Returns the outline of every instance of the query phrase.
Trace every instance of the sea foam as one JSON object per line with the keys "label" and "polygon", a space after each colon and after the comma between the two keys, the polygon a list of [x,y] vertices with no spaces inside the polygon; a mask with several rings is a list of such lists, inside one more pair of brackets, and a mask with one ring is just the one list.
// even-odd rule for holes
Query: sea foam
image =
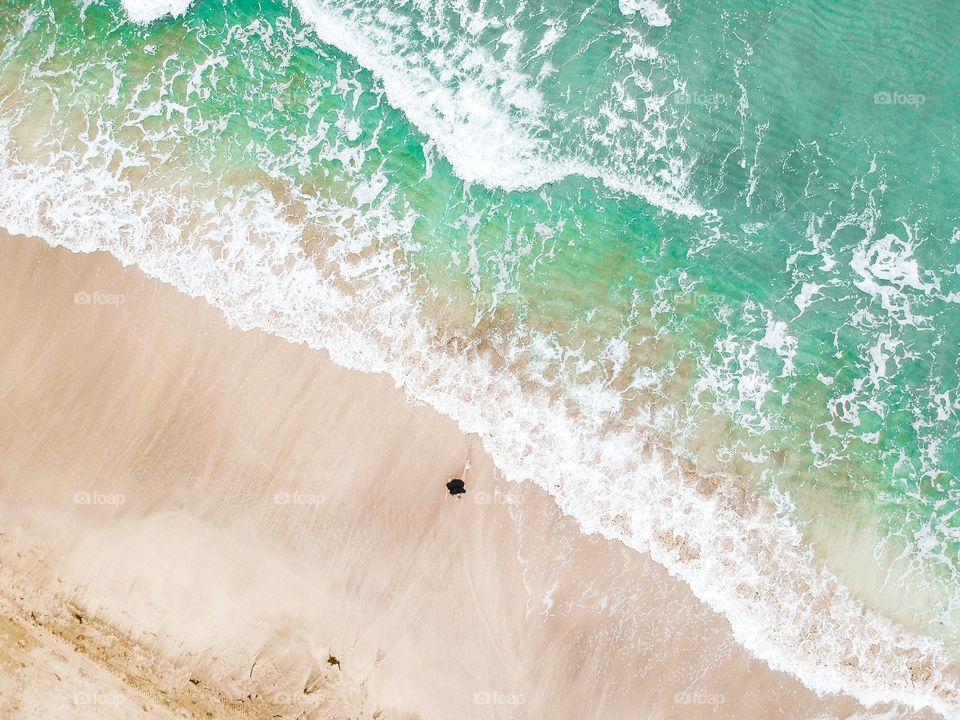
{"label": "sea foam", "polygon": [[[526,77],[510,54],[499,62],[488,53],[458,45],[437,47],[424,59],[406,52],[410,41],[402,32],[404,24],[385,9],[358,19],[347,14],[341,5],[324,0],[292,0],[322,41],[349,54],[380,80],[390,104],[403,112],[409,121],[430,138],[462,181],[510,191],[536,189],[574,175],[597,180],[611,189],[638,196],[654,206],[685,217],[699,216],[707,212],[685,190],[687,171],[677,157],[671,160],[669,170],[652,173],[623,169],[637,165],[632,161],[615,168],[568,154],[555,154],[546,136],[535,79]],[[145,24],[169,15],[183,15],[192,0],[122,0],[130,20]],[[626,14],[640,11],[651,26],[670,24],[665,11],[654,3],[630,1]],[[495,21],[478,12],[464,19],[474,30],[486,28]],[[663,120],[658,118],[646,132],[653,136],[663,131]],[[501,42],[519,41],[507,31]],[[659,59],[655,52],[645,51],[647,60]],[[546,39],[553,39],[557,30],[550,28]],[[457,84],[449,81],[466,71]]]}
{"label": "sea foam", "polygon": [[622,13],[627,16],[639,13],[646,21],[649,25],[657,27],[670,26],[671,20],[665,8],[653,0],[620,0],[619,6]]}
{"label": "sea foam", "polygon": [[123,8],[131,20],[138,23],[150,23],[168,15],[176,17],[185,14],[193,0],[122,0]]}
{"label": "sea foam", "polygon": [[[685,169],[658,173],[658,177],[588,161],[580,157],[555,153],[545,133],[546,122],[534,79],[526,77],[508,57],[500,62],[481,52],[463,52],[463,47],[437,48],[423,59],[404,51],[409,42],[396,27],[379,16],[360,21],[344,13],[339,6],[324,0],[293,0],[305,20],[310,23],[321,40],[349,54],[379,79],[390,103],[432,141],[449,162],[459,179],[509,191],[535,189],[574,175],[601,181],[608,188],[638,196],[656,207],[690,218],[707,212],[685,190]],[[448,79],[461,73],[466,67],[473,71],[454,86]],[[484,22],[474,16],[474,24]]]}

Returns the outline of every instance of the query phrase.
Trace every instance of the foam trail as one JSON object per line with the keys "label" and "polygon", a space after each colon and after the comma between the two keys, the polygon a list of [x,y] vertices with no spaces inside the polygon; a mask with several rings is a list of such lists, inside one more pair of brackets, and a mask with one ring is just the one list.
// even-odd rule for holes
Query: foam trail
{"label": "foam trail", "polygon": [[155,21],[167,15],[176,17],[184,15],[191,4],[193,0],[122,0],[123,7],[128,16],[132,21],[143,24]]}
{"label": "foam trail", "polygon": [[[346,53],[381,80],[388,101],[436,145],[461,180],[507,191],[533,190],[574,175],[599,181],[612,190],[635,195],[656,207],[684,217],[698,217],[708,212],[685,191],[686,172],[674,157],[671,172],[652,175],[597,164],[572,155],[554,152],[534,81],[523,74],[510,61],[497,61],[482,55],[462,57],[462,48],[431,51],[431,64],[403,52],[410,41],[381,19],[388,11],[383,10],[376,16],[350,17],[340,5],[323,0],[291,0],[322,41]],[[123,0],[123,7],[132,21],[147,23],[169,14],[182,15],[187,9],[191,0]],[[664,10],[650,1],[636,6],[651,26],[666,25],[671,21]],[[476,70],[452,84],[445,76],[459,74],[467,64]]]}
{"label": "foam trail", "polygon": [[[533,79],[526,76],[509,60],[498,61],[483,54],[464,56],[462,47],[436,49],[430,53],[430,63],[404,52],[410,40],[381,18],[383,13],[358,19],[347,14],[342,6],[323,0],[291,0],[322,41],[348,54],[380,80],[390,105],[402,111],[407,119],[429,138],[450,163],[456,175],[465,182],[510,191],[536,189],[574,175],[601,182],[610,189],[637,196],[656,207],[684,217],[696,217],[708,212],[686,192],[685,179],[688,174],[677,157],[670,160],[670,170],[654,174],[636,169],[637,163],[627,160],[615,166],[595,163],[569,153],[552,150],[554,137],[547,131],[547,117]],[[650,120],[651,128],[641,128],[643,137],[654,132],[660,120]],[[455,84],[446,79],[450,74],[460,78]]]}
{"label": "foam trail", "polygon": [[671,20],[665,8],[660,5],[653,0],[620,0],[620,9],[623,14],[628,16],[633,14],[639,12],[642,16],[651,26],[659,27],[670,26]]}

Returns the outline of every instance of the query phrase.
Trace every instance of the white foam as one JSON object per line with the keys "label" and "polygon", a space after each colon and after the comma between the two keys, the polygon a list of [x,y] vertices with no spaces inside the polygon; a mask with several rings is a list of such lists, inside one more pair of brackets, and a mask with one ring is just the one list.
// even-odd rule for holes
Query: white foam
{"label": "white foam", "polygon": [[193,0],[122,0],[122,5],[128,17],[134,22],[144,24],[153,22],[167,15],[176,17],[184,15],[191,4]]}
{"label": "white foam", "polygon": [[[440,44],[422,58],[404,51],[410,43],[399,27],[374,16],[347,15],[340,5],[324,0],[293,0],[303,16],[322,41],[348,53],[380,80],[390,104],[403,112],[409,121],[428,137],[451,164],[456,175],[464,181],[507,190],[531,190],[573,175],[598,180],[611,189],[634,194],[656,206],[686,217],[702,215],[705,210],[685,193],[686,171],[679,167],[658,174],[658,179],[555,153],[547,138],[547,119],[535,80],[519,71],[515,51],[519,41],[517,30],[505,31],[501,43],[514,49],[498,60],[468,40]],[[548,27],[541,46],[545,52],[559,37],[558,28]],[[490,26],[489,18],[472,17],[463,19],[478,32]],[[419,28],[442,37],[443,28]]]}
{"label": "white foam", "polygon": [[[866,610],[818,563],[784,514],[761,511],[746,518],[671,476],[671,458],[661,455],[642,463],[635,452],[648,430],[643,421],[624,418],[615,431],[596,422],[616,409],[614,398],[580,385],[558,401],[512,372],[494,372],[484,358],[468,353],[446,354],[438,345],[435,328],[426,323],[402,268],[395,265],[386,238],[406,237],[413,220],[379,213],[374,197],[361,209],[316,205],[311,210],[335,240],[322,270],[300,255],[301,226],[286,219],[269,191],[224,192],[221,201],[196,204],[162,192],[139,193],[107,169],[68,155],[57,158],[57,172],[16,162],[5,130],[0,133],[0,225],[12,232],[40,237],[52,245],[82,252],[103,250],[190,295],[203,297],[240,328],[263,328],[289,340],[327,349],[336,363],[365,371],[389,373],[412,400],[428,403],[456,420],[465,431],[477,433],[507,480],[538,482],[588,533],[600,533],[649,554],[688,584],[697,596],[728,618],[738,642],[776,669],[792,673],[817,692],[847,692],[866,704],[897,702],[914,708],[932,708],[946,717],[960,717],[960,689],[945,669],[953,663],[938,643],[909,634],[885,618]],[[794,347],[784,328],[769,316],[757,317],[766,328],[764,343],[788,364]],[[179,237],[180,219],[189,215],[206,232],[202,239]],[[682,554],[661,540],[665,531],[701,552]],[[579,394],[585,405],[571,410],[565,403]],[[929,665],[929,675],[911,670],[920,661]],[[614,361],[622,351],[614,342],[608,352]],[[548,355],[558,350],[547,342],[542,351]],[[752,358],[760,344],[745,351]]]}
{"label": "white foam", "polygon": [[653,0],[620,0],[619,7],[621,12],[625,15],[629,16],[639,12],[644,19],[650,26],[659,27],[670,26],[671,20],[665,8]]}
{"label": "white foam", "polygon": [[922,279],[918,262],[913,256],[914,244],[908,228],[908,238],[904,241],[892,234],[888,234],[872,243],[869,235],[854,251],[850,266],[860,278],[854,284],[858,289],[880,300],[882,307],[905,324],[916,325],[919,319],[912,313],[912,304],[908,295],[903,291],[908,288],[928,294],[939,289],[939,281],[926,282]]}
{"label": "white foam", "polygon": [[804,282],[800,292],[794,299],[795,303],[800,310],[801,316],[814,301],[814,298],[825,286],[814,283]]}

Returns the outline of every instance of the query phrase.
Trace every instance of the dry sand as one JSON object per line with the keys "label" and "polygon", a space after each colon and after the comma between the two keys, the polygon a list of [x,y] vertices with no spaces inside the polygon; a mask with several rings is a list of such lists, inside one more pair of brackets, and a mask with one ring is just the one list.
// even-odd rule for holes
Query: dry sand
{"label": "dry sand", "polygon": [[[847,697],[819,698],[793,679],[750,657],[734,640],[728,624],[648,558],[604,539],[583,536],[540,489],[501,482],[478,440],[430,408],[411,406],[387,377],[342,370],[321,353],[260,333],[228,328],[219,312],[101,254],[75,255],[32,239],[0,237],[0,668],[0,718],[378,718],[470,719],[845,718],[863,710]],[[444,486],[468,465],[465,496],[451,497]]]}

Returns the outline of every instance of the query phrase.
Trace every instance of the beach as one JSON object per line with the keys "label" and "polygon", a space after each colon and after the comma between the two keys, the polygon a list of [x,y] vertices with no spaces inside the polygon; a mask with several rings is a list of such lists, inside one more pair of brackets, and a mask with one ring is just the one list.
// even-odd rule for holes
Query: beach
{"label": "beach", "polygon": [[960,716],[960,247],[958,140],[960,50],[948,30],[960,21],[957,7],[741,2],[385,2],[381,0],[6,0],[0,17],[0,718],[573,718],[951,719]]}
{"label": "beach", "polygon": [[[597,536],[586,536],[539,487],[501,480],[479,441],[430,407],[410,405],[389,377],[340,368],[321,352],[260,332],[230,328],[217,310],[101,253],[75,254],[31,238],[3,236],[0,242],[0,325],[5,342],[0,361],[0,566],[5,623],[0,659],[8,671],[0,681],[4,718],[34,718],[42,698],[48,717],[381,718],[776,718],[929,717],[923,714],[868,714],[848,696],[818,696],[793,678],[752,657],[734,640],[728,621],[710,610],[649,557]],[[463,478],[467,493],[452,497],[444,484]]]}

